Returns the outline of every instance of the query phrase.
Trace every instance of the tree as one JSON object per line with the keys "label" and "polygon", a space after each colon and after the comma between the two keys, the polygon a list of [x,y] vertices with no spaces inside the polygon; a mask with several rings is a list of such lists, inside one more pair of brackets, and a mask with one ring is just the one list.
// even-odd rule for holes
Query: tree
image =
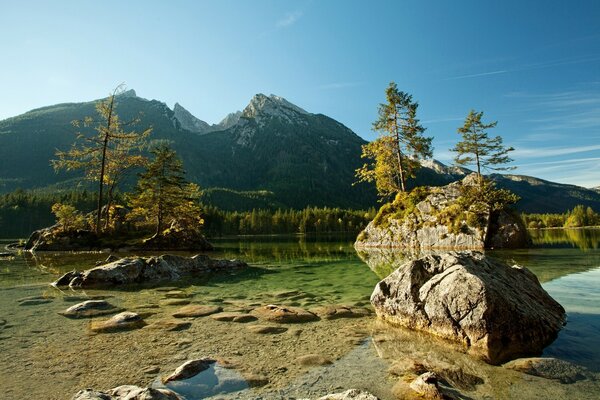
{"label": "tree", "polygon": [[95,125],[93,129],[86,134],[81,131],[77,133],[77,142],[67,151],[57,151],[57,159],[50,162],[56,170],[64,169],[69,170],[83,169],[88,180],[98,183],[98,195],[95,230],[99,233],[101,228],[102,209],[104,205],[104,188],[108,187],[108,206],[106,210],[106,226],[108,226],[109,210],[113,197],[115,188],[121,181],[126,171],[141,164],[143,160],[141,156],[132,154],[132,151],[142,149],[146,137],[151,133],[151,127],[139,133],[134,130],[125,132],[125,127],[134,125],[139,122],[139,118],[125,123],[121,122],[116,112],[117,97],[124,90],[124,85],[118,85],[107,98],[98,102],[96,108],[98,115],[96,121],[91,117],[87,117],[80,121],[73,121],[74,127],[85,129]]}
{"label": "tree", "polygon": [[130,198],[130,204],[132,208],[131,218],[141,218],[147,221],[154,221],[155,227],[155,237],[162,235],[168,221],[176,220],[182,226],[197,228],[202,224],[201,211],[197,201],[200,196],[200,188],[194,184],[190,184],[185,181],[183,165],[176,152],[166,144],[160,144],[150,152],[155,156],[148,164],[144,172],[140,174],[135,192]]}
{"label": "tree", "polygon": [[406,191],[406,182],[408,178],[414,178],[415,173],[420,166],[419,158],[428,158],[432,156],[432,138],[423,136],[425,128],[421,126],[417,116],[418,103],[413,101],[412,96],[397,89],[397,85],[392,81],[386,90],[386,96],[387,102],[379,105],[378,113],[379,117],[373,124],[373,129],[381,134],[375,141],[362,146],[362,158],[367,158],[373,160],[355,171],[359,182],[375,182],[379,196],[383,197]]}
{"label": "tree", "polygon": [[481,169],[504,170],[510,170],[516,168],[504,165],[513,161],[507,154],[515,149],[513,147],[504,147],[502,138],[499,135],[491,139],[486,131],[497,126],[497,121],[486,124],[482,122],[483,112],[478,112],[471,110],[466,118],[463,126],[458,128],[458,133],[462,135],[462,139],[451,151],[456,152],[455,163],[460,166],[471,165],[475,165],[481,185],[483,185]]}

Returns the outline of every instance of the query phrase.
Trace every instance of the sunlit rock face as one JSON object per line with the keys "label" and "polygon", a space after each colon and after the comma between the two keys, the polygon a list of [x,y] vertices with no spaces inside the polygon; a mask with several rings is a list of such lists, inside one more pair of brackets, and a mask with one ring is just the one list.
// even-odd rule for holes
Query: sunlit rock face
{"label": "sunlit rock face", "polygon": [[527,355],[537,355],[555,339],[566,320],[565,310],[541,286],[535,275],[524,267],[508,265],[477,252],[467,251],[445,253],[441,255],[430,255],[405,263],[377,284],[370,300],[378,316],[390,323],[429,333],[460,343],[489,363],[496,364]]}
{"label": "sunlit rock face", "polygon": [[[390,211],[386,214],[380,213],[358,236],[355,246],[357,249],[370,248],[384,248],[456,250],[494,248],[519,248],[528,247],[531,242],[525,226],[518,215],[506,210],[490,213],[482,220],[472,221],[461,213],[451,216],[461,194],[461,186],[475,186],[479,182],[476,174],[471,174],[460,181],[441,187],[422,188],[423,198],[413,198],[404,204],[396,204],[397,200],[393,203],[385,205]],[[453,229],[448,225],[455,225],[459,229]],[[417,204],[411,204],[412,200]]]}

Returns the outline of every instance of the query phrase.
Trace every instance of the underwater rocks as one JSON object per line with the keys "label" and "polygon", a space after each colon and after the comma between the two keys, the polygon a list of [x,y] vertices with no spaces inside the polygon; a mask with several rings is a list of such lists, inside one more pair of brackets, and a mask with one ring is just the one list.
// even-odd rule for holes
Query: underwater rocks
{"label": "underwater rocks", "polygon": [[221,312],[223,308],[219,306],[203,305],[188,305],[181,308],[173,314],[173,317],[178,318],[189,318],[202,317]]}
{"label": "underwater rocks", "polygon": [[146,324],[138,313],[127,311],[115,315],[109,319],[104,321],[93,322],[90,329],[95,332],[102,333],[114,332],[119,331],[137,329],[146,325]]}
{"label": "underwater rocks", "polygon": [[172,373],[163,379],[163,383],[167,383],[173,381],[185,380],[190,378],[207,369],[213,364],[217,362],[215,359],[208,358],[203,358],[191,360],[186,362],[180,366]]}
{"label": "underwater rocks", "polygon": [[316,321],[320,319],[316,314],[298,307],[291,307],[275,305],[271,304],[254,309],[251,313],[260,319],[266,321],[278,323],[298,323]]}
{"label": "underwater rocks", "polygon": [[324,319],[328,320],[332,320],[342,318],[359,318],[371,315],[371,310],[364,308],[357,307],[337,306],[325,306],[315,309],[314,311],[318,316]]}
{"label": "underwater rocks", "polygon": [[371,394],[365,391],[355,389],[351,389],[341,393],[331,394],[321,397],[317,400],[379,400],[378,398]]}
{"label": "underwater rocks", "polygon": [[89,300],[74,305],[70,307],[63,312],[59,312],[59,314],[69,318],[79,319],[80,318],[87,318],[116,313],[122,310],[103,300]]}
{"label": "underwater rocks", "polygon": [[586,379],[591,377],[590,372],[584,368],[566,361],[553,358],[541,358],[536,357],[532,358],[525,358],[514,360],[504,364],[504,368],[515,370],[526,374],[559,381],[565,384],[570,384],[580,380]]}
{"label": "underwater rocks", "polygon": [[490,363],[498,364],[518,357],[541,354],[542,350],[553,341],[566,321],[565,310],[541,286],[535,275],[524,267],[508,265],[477,252],[465,251],[426,256],[406,263],[376,285],[370,300],[378,316],[390,323],[430,333],[440,337],[461,343]]}
{"label": "underwater rocks", "polygon": [[129,257],[117,260],[82,272],[72,271],[65,274],[52,284],[58,287],[64,286],[79,287],[110,286],[128,284],[168,281],[175,281],[184,276],[191,276],[248,268],[247,264],[239,260],[227,260],[215,259],[202,255],[198,255],[191,257],[184,257],[172,255],[164,255],[151,257]]}
{"label": "underwater rocks", "polygon": [[184,399],[172,391],[167,389],[141,388],[137,386],[129,385],[123,385],[110,390],[107,392],[100,392],[89,389],[79,391],[71,400],[182,400]]}

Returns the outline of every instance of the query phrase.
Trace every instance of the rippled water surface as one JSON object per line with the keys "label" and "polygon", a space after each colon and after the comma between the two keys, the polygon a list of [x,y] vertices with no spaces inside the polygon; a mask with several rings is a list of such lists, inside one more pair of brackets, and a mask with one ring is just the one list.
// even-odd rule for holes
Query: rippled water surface
{"label": "rippled water surface", "polygon": [[[293,237],[277,238],[270,237],[214,241],[217,249],[211,256],[221,258],[239,258],[253,266],[245,271],[177,282],[155,287],[128,287],[114,290],[61,291],[47,285],[62,273],[75,269],[85,269],[106,258],[107,254],[23,254],[0,259],[0,387],[0,398],[66,399],[82,388],[93,387],[102,391],[123,384],[162,386],[160,378],[189,358],[211,356],[221,361],[194,382],[168,386],[191,398],[280,398],[317,397],[331,391],[353,387],[368,389],[383,399],[393,399],[403,394],[403,378],[389,372],[400,359],[413,358],[436,364],[445,363],[478,376],[476,383],[458,382],[459,390],[470,398],[600,398],[598,382],[587,379],[568,385],[487,365],[426,336],[386,326],[372,317],[330,320],[284,325],[287,331],[277,334],[257,334],[250,329],[261,322],[238,323],[217,321],[209,317],[190,319],[186,329],[171,331],[156,322],[173,321],[172,315],[183,303],[220,305],[225,311],[247,311],[260,305],[277,304],[296,306],[311,310],[326,305],[345,305],[370,308],[368,298],[375,284],[402,259],[400,255],[371,270],[352,248],[352,238],[330,240]],[[492,255],[527,266],[536,274],[547,291],[564,306],[568,313],[568,324],[544,354],[576,363],[600,373],[600,230],[534,232],[536,248],[516,251],[495,251]],[[103,298],[118,307],[140,313],[148,325],[141,329],[109,334],[94,334],[90,329],[90,320],[70,320],[57,313],[87,298]],[[322,357],[319,362],[306,362],[307,356]]]}

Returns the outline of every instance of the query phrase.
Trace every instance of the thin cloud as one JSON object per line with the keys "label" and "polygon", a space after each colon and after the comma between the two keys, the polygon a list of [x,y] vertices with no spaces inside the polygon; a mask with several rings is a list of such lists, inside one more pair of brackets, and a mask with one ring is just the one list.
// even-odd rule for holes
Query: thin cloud
{"label": "thin cloud", "polygon": [[600,61],[600,57],[596,55],[591,55],[583,57],[570,59],[560,59],[541,63],[527,64],[518,67],[507,69],[479,73],[456,76],[443,79],[441,81],[465,79],[489,76],[509,73],[527,71],[552,67],[585,63]]}
{"label": "thin cloud", "polygon": [[455,80],[473,78],[487,76],[493,75],[504,74],[511,71],[505,70],[498,70],[496,71],[486,72],[459,76],[451,77],[443,79],[444,81],[451,80]]}
{"label": "thin cloud", "polygon": [[580,153],[592,151],[600,150],[600,144],[596,145],[578,146],[561,147],[531,148],[518,148],[511,154],[515,157],[522,158],[534,158],[549,157]]}
{"label": "thin cloud", "polygon": [[288,13],[287,14],[276,22],[275,26],[280,29],[289,27],[296,23],[303,15],[303,13],[299,11]]}

